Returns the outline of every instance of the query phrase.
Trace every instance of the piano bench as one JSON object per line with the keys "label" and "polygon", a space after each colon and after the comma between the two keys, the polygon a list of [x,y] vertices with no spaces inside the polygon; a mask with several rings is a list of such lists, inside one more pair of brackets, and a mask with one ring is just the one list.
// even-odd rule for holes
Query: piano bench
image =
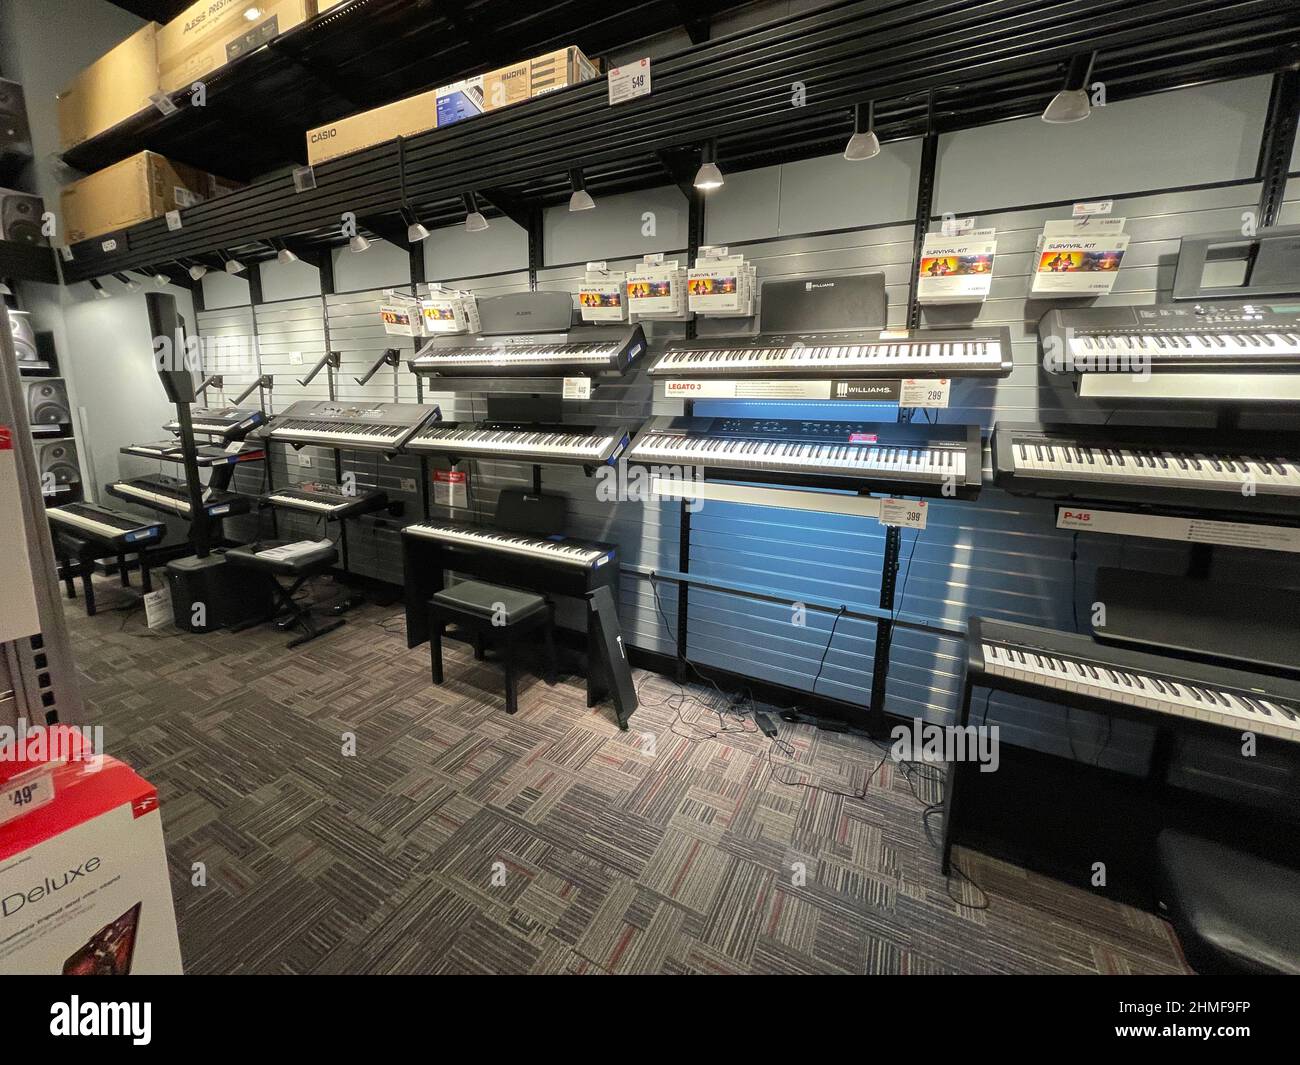
{"label": "piano bench", "polygon": [[1300,896],[1300,872],[1214,842],[1166,828],[1157,839],[1161,911],[1171,920],[1189,964],[1200,974],[1300,974],[1300,913],[1294,903]]}
{"label": "piano bench", "polygon": [[[105,540],[101,540],[90,533],[73,533],[61,528],[52,528],[54,549],[69,600],[76,597],[75,581],[78,576],[82,579],[85,610],[88,617],[97,615],[97,607],[93,582],[94,565],[99,559],[112,558],[117,560],[120,582],[123,587],[131,586],[125,552]],[[147,548],[142,544],[132,548],[137,555],[142,580],[142,591],[147,594],[153,590]]]}
{"label": "piano bench", "polygon": [[464,581],[434,594],[429,601],[431,672],[433,684],[443,684],[442,640],[447,625],[452,624],[472,635],[476,659],[484,659],[484,640],[490,639],[500,644],[505,676],[506,712],[513,715],[517,710],[517,662],[520,636],[541,628],[546,656],[546,684],[556,684],[556,656],[554,638],[554,606],[541,595],[523,590],[476,581]]}
{"label": "piano bench", "polygon": [[[310,554],[288,559],[261,557],[260,552],[283,546],[290,541],[262,541],[256,543],[229,548],[224,553],[227,564],[265,576],[273,593],[271,617],[283,615],[276,625],[283,630],[297,625],[302,631],[300,635],[290,640],[285,647],[293,648],[333,631],[346,623],[344,619],[334,620],[322,625],[317,623],[310,604],[300,604],[294,597],[306,581],[329,571],[338,562],[338,551],[332,548],[324,548]],[[255,618],[250,621],[234,626],[232,631],[239,631],[267,620]]]}

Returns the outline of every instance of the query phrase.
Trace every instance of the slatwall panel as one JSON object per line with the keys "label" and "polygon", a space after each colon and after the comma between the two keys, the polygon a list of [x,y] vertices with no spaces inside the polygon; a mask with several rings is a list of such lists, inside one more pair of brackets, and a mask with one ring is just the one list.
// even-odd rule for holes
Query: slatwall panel
{"label": "slatwall panel", "polygon": [[[1072,560],[1074,535],[1056,530],[1053,503],[1009,496],[987,485],[977,503],[936,501],[924,533],[904,533],[900,590],[900,612],[959,627],[972,613],[1073,631],[1088,629],[1096,567],[1105,565],[1155,572],[1184,573],[1188,558],[1186,547],[1149,540],[1080,535],[1077,560]],[[1016,367],[1010,378],[988,383],[967,382],[954,385],[952,408],[940,413],[943,421],[978,421],[987,431],[996,419],[1159,424],[1177,420],[1170,408],[1106,410],[1072,395],[1068,378],[1051,379],[1038,367],[1036,321],[1049,308],[1068,302],[1028,299],[1034,247],[1044,219],[1066,216],[1069,207],[979,217],[977,225],[997,227],[998,253],[990,298],[981,307],[927,309],[926,324],[934,326],[974,322],[1011,328]],[[1099,305],[1148,304],[1169,298],[1179,236],[1238,228],[1242,212],[1258,203],[1258,186],[1249,183],[1230,187],[1119,199],[1113,213],[1128,218],[1129,249],[1112,295],[1095,301]],[[988,718],[1002,726],[1004,741],[1135,771],[1143,767],[1152,740],[1149,728],[1079,712],[998,693],[992,699]],[[961,642],[899,629],[892,649],[888,708],[894,713],[948,721],[956,711],[963,665]],[[1300,578],[1300,568],[1270,552],[1227,552],[1227,564],[1263,583],[1277,572],[1288,584]],[[982,717],[983,699],[974,709]]]}

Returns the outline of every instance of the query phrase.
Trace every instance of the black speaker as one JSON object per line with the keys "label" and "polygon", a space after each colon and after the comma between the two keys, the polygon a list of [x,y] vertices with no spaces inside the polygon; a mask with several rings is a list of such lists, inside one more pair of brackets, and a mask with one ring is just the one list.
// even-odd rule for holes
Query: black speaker
{"label": "black speaker", "polygon": [[30,159],[33,155],[29,124],[26,114],[24,93],[21,84],[0,78],[0,156],[16,156]]}
{"label": "black speaker", "polygon": [[39,361],[36,337],[31,324],[29,312],[8,309],[10,328],[16,352],[17,362],[20,370]]}
{"label": "black speaker", "polygon": [[35,449],[37,464],[43,483],[48,474],[56,485],[71,485],[80,483],[80,472],[76,442],[70,439],[49,441],[35,441]]}
{"label": "black speaker", "polygon": [[12,189],[0,188],[0,239],[11,242],[33,245],[48,245],[48,239],[41,231],[44,206],[41,197]]}
{"label": "black speaker", "polygon": [[274,602],[272,582],[265,573],[228,565],[224,555],[218,551],[205,557],[190,556],[169,562],[166,567],[166,577],[171,596],[174,624],[185,632],[203,633],[270,616]]}
{"label": "black speaker", "polygon": [[71,413],[65,383],[60,379],[43,379],[26,383],[28,419],[32,426],[72,424]]}

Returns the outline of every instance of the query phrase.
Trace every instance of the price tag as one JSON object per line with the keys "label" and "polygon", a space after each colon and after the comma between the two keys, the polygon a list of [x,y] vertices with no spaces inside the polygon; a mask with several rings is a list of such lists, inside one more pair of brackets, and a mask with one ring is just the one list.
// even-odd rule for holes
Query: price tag
{"label": "price tag", "polygon": [[112,253],[118,249],[118,241],[114,238],[111,238],[101,241],[101,250],[105,253]]}
{"label": "price tag", "polygon": [[43,767],[32,772],[23,774],[5,783],[2,798],[0,802],[0,826],[52,801],[55,793],[53,782],[53,767]]}
{"label": "price tag", "polygon": [[418,489],[417,481],[413,478],[401,478],[399,482],[399,487],[402,492],[414,494]]}
{"label": "price tag", "polygon": [[70,262],[74,259],[74,254],[70,245],[59,245],[58,248],[60,255],[64,261]]}
{"label": "price tag", "polygon": [[316,179],[313,167],[309,165],[293,169],[292,178],[296,192],[303,192],[312,190],[316,188]]}
{"label": "price tag", "polygon": [[901,383],[899,406],[927,408],[947,408],[949,404],[950,383],[949,379],[904,379]]}
{"label": "price tag", "polygon": [[1085,217],[1097,215],[1109,215],[1113,208],[1114,200],[1106,200],[1102,201],[1082,202],[1073,204],[1073,217]]}
{"label": "price tag", "polygon": [[588,400],[591,395],[591,379],[587,377],[565,377],[563,381],[563,400]]}
{"label": "price tag", "polygon": [[928,511],[927,505],[924,500],[917,501],[893,498],[886,498],[881,500],[879,519],[881,524],[921,530],[925,529]]}
{"label": "price tag", "polygon": [[434,502],[438,505],[464,509],[468,504],[468,476],[466,472],[455,470],[435,470],[433,475],[434,481]]}
{"label": "price tag", "polygon": [[945,237],[954,237],[968,234],[975,228],[975,218],[973,217],[961,218],[946,217],[942,220],[941,235]]}
{"label": "price tag", "polygon": [[181,218],[180,210],[177,209],[166,212],[165,216],[167,227],[169,231],[176,231],[181,229],[183,225]]}
{"label": "price tag", "polygon": [[143,599],[146,612],[146,622],[149,630],[160,628],[171,623],[173,619],[170,587],[166,587],[143,595]]}
{"label": "price tag", "polygon": [[178,112],[179,108],[167,93],[160,92],[150,94],[149,98],[155,107],[162,115],[167,116]]}
{"label": "price tag", "polygon": [[651,93],[651,80],[650,59],[647,57],[626,66],[610,68],[608,72],[608,101],[611,106],[625,102]]}
{"label": "price tag", "polygon": [[880,331],[879,336],[879,341],[898,340],[904,340],[909,338],[910,334],[908,329],[889,329]]}

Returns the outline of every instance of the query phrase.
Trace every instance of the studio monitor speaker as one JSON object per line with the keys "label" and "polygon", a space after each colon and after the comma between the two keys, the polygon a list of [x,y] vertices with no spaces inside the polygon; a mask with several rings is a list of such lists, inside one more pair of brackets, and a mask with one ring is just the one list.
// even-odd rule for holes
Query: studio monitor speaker
{"label": "studio monitor speaker", "polygon": [[26,115],[24,94],[21,84],[0,78],[0,156],[12,155],[31,158],[32,148],[29,123]]}
{"label": "studio monitor speaker", "polygon": [[42,233],[43,200],[38,196],[10,189],[0,189],[0,240],[31,245],[46,245],[49,241]]}
{"label": "studio monitor speaker", "polygon": [[70,485],[80,483],[80,473],[76,441],[70,440],[35,441],[37,463],[43,484],[48,474],[56,485]]}
{"label": "studio monitor speaker", "polygon": [[26,382],[28,418],[32,426],[71,424],[71,415],[65,383],[58,379],[45,379]]}

